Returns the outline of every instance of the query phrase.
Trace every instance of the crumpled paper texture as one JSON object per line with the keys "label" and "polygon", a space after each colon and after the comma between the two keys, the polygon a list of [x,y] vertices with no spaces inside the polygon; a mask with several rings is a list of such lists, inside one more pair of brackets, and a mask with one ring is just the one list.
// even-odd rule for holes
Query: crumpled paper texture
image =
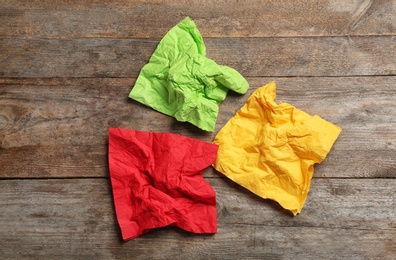
{"label": "crumpled paper texture", "polygon": [[215,193],[211,185],[206,182],[202,176],[204,169],[214,163],[218,149],[217,145],[170,133],[163,133],[147,132],[115,128],[109,128],[109,162],[110,176],[117,218],[124,241],[137,237],[153,229],[170,225],[179,227],[187,231],[198,233],[217,233],[216,204]]}
{"label": "crumpled paper texture", "polygon": [[241,94],[245,93],[249,87],[248,82],[235,70],[229,67],[219,65],[206,57],[206,49],[202,37],[195,24],[190,18],[186,17],[163,37],[149,61],[142,69],[131,92],[129,97],[167,115],[175,117],[178,121],[189,122],[202,129],[208,131],[214,130],[219,109],[218,105],[224,100],[229,89]]}
{"label": "crumpled paper texture", "polygon": [[276,82],[272,82],[256,90],[249,98],[245,105],[227,123],[219,132],[213,143],[219,145],[219,152],[214,167],[229,178],[244,187],[261,197],[277,201],[282,207],[290,211],[295,215],[301,212],[310,187],[310,182],[314,172],[314,164],[323,161],[341,132],[341,128],[317,116],[311,116],[287,103],[276,104],[274,100],[276,96]]}

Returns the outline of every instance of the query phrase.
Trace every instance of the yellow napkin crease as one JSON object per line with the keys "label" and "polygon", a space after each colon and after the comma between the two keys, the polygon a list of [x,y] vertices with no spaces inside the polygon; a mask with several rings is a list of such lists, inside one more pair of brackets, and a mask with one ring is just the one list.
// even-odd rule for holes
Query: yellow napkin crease
{"label": "yellow napkin crease", "polygon": [[219,147],[217,158],[213,166],[217,170],[235,182],[263,198],[267,198],[276,201],[284,208],[290,211],[295,215],[300,213],[305,202],[314,170],[314,164],[322,162],[330,150],[342,130],[341,128],[315,115],[311,116],[289,104],[281,102],[277,105],[274,101],[276,94],[276,85],[274,81],[257,89],[249,98],[244,106],[226,124],[215,137],[214,141]]}

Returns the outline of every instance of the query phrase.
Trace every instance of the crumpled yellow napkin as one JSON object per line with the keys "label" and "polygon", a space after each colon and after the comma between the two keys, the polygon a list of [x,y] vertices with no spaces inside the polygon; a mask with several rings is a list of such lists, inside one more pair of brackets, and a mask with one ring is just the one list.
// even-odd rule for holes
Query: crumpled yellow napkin
{"label": "crumpled yellow napkin", "polygon": [[227,123],[219,132],[215,138],[214,144],[220,145],[216,161],[213,166],[232,180],[261,197],[275,200],[284,208],[290,211],[295,215],[301,212],[310,187],[310,183],[314,170],[314,164],[322,162],[342,130],[341,128],[317,116],[311,116],[287,103],[276,104],[274,100],[276,96],[276,82],[272,82],[256,90],[249,98],[246,104]]}

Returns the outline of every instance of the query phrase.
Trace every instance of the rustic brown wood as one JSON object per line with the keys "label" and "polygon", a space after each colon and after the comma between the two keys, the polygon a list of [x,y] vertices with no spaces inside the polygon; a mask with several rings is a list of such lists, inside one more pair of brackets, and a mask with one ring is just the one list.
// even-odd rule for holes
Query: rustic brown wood
{"label": "rustic brown wood", "polygon": [[[0,259],[315,259],[394,259],[396,255],[396,101],[396,1],[347,0],[217,1],[163,1],[151,0],[129,1],[24,1],[8,0],[0,2],[0,242]],[[277,101],[287,102],[311,114],[316,114],[342,127],[343,131],[324,162],[316,167],[308,198],[301,214],[293,217],[274,202],[257,197],[209,167],[203,175],[216,191],[219,232],[215,235],[194,235],[172,227],[158,229],[126,243],[122,242],[113,207],[107,161],[107,131],[109,127],[120,127],[148,131],[168,131],[210,142],[221,128],[245,102],[253,90],[273,80],[278,84]],[[132,100],[127,97],[141,68],[147,62],[162,36],[187,15],[195,21],[206,42],[208,56],[220,64],[232,66],[246,77],[251,86],[245,96],[230,92],[221,106],[215,132],[208,133],[157,112]]]}
{"label": "rustic brown wood", "polygon": [[135,259],[160,258],[195,259],[243,258],[247,256],[254,258],[334,258],[371,259],[393,259],[396,241],[394,195],[396,191],[396,181],[383,179],[369,180],[351,179],[347,181],[334,179],[314,179],[306,205],[301,215],[293,217],[269,200],[263,200],[225,179],[209,178],[209,182],[215,189],[218,199],[218,233],[214,235],[194,235],[175,228],[162,228],[125,243],[121,242],[114,213],[109,180],[105,179],[16,180],[4,180],[0,182],[1,207],[4,211],[0,218],[2,249],[2,257],[7,258],[17,257],[34,258],[43,256],[60,259],[69,258],[126,258],[131,257]]}
{"label": "rustic brown wood", "polygon": [[394,177],[396,172],[395,150],[396,138],[396,77],[376,77],[307,78],[248,78],[251,87],[246,95],[240,95],[230,92],[226,100],[221,104],[216,128],[213,133],[207,133],[187,123],[178,123],[173,119],[131,100],[127,96],[135,80],[133,78],[119,79],[110,78],[98,79],[3,79],[1,84],[2,94],[0,116],[2,133],[0,133],[0,163],[3,167],[0,177],[12,178],[37,177],[101,177],[108,176],[107,163],[107,131],[109,127],[120,127],[146,131],[169,131],[211,142],[218,131],[243,104],[254,90],[272,80],[277,82],[278,101],[287,102],[311,114],[316,114],[342,127],[343,131],[329,155],[322,164],[316,166],[315,177]]}
{"label": "rustic brown wood", "polygon": [[[219,64],[231,66],[239,71],[244,76],[358,76],[385,75],[396,75],[395,55],[396,51],[396,38],[392,36],[379,36],[377,37],[329,37],[307,38],[234,38],[230,39],[218,38],[205,39],[209,57],[213,59]],[[0,39],[0,67],[4,69],[0,70],[0,76],[5,77],[136,77],[143,66],[147,63],[159,40],[155,39],[87,39]]]}
{"label": "rustic brown wood", "polygon": [[395,2],[391,0],[372,1],[366,0],[351,1],[331,0],[312,1],[308,0],[290,1],[229,1],[225,0],[213,2],[209,0],[189,1],[96,1],[36,1],[34,5],[14,0],[0,4],[0,37],[15,38],[42,38],[101,37],[160,38],[180,20],[187,16],[194,19],[204,37],[279,37],[302,36],[379,35],[396,35],[396,24],[394,18],[396,14]]}

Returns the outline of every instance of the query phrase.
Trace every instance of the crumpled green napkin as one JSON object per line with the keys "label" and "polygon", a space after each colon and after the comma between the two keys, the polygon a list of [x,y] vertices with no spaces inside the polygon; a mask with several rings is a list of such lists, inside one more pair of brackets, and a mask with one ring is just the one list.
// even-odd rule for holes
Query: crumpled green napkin
{"label": "crumpled green napkin", "polygon": [[129,97],[167,115],[172,116],[183,122],[187,121],[206,131],[214,130],[220,102],[224,100],[229,89],[241,94],[245,93],[249,87],[248,83],[237,71],[229,67],[219,65],[206,57],[206,49],[202,37],[191,18],[187,17],[168,32],[160,42],[148,63],[142,69],[131,92]]}

